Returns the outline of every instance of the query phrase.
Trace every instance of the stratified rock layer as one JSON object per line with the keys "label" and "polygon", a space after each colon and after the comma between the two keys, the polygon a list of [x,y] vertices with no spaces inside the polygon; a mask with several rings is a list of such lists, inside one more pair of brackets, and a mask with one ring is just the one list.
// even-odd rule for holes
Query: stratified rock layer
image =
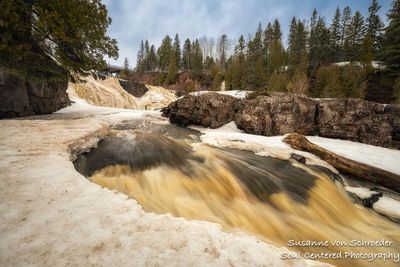
{"label": "stratified rock layer", "polygon": [[164,115],[169,116],[171,122],[179,125],[186,126],[190,124],[201,125],[205,127],[217,128],[234,120],[238,128],[243,130],[247,133],[270,136],[292,133],[298,133],[306,135],[318,135],[325,137],[349,140],[374,145],[400,149],[400,106],[380,104],[359,99],[314,99],[302,96],[286,94],[274,94],[270,96],[260,96],[254,99],[239,100],[234,98],[213,93],[208,93],[198,96],[188,95],[170,104],[164,111]]}

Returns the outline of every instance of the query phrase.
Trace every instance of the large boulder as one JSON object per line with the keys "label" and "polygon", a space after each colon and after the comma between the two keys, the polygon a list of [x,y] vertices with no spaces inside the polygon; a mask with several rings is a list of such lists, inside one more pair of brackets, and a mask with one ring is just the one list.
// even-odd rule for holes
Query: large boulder
{"label": "large boulder", "polygon": [[197,96],[187,95],[170,104],[169,106],[163,109],[163,113],[165,116],[169,116],[170,122],[182,126],[187,126],[191,124],[205,126],[203,127],[217,128],[233,120],[237,110],[239,100],[236,98],[231,96],[214,93],[208,93]]}
{"label": "large boulder", "polygon": [[320,99],[318,102],[318,109],[317,119],[319,135],[324,137],[344,139],[374,145],[388,147],[400,147],[400,106],[396,105],[387,105],[370,102],[359,99]]}
{"label": "large boulder", "polygon": [[206,127],[217,128],[233,120],[239,129],[243,130],[247,133],[269,136],[296,133],[307,135],[319,135],[323,137],[342,139],[380,146],[400,149],[400,106],[380,104],[359,99],[314,99],[302,96],[286,94],[273,94],[269,96],[259,96],[254,99],[239,100],[233,97],[214,93],[206,93],[199,96],[188,95],[169,105],[164,111],[164,115],[169,116],[172,123],[186,126],[190,124],[201,125]]}
{"label": "large boulder", "polygon": [[313,99],[301,96],[286,94],[274,94],[270,96],[260,96],[254,99],[242,101],[239,109],[235,117],[235,123],[238,127],[248,133],[271,136],[272,135],[280,135],[295,132],[308,135],[316,134],[315,118],[317,101]]}
{"label": "large boulder", "polygon": [[[41,79],[30,79],[28,80],[15,73],[0,69],[0,119],[14,117],[44,114],[49,114],[70,104],[68,96],[66,92],[69,77],[66,72],[55,80],[45,78]],[[60,67],[56,70],[63,71]]]}

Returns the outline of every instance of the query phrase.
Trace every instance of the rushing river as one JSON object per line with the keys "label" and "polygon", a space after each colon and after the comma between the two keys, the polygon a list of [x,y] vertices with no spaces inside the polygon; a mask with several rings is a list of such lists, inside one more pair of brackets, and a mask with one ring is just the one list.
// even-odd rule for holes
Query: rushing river
{"label": "rushing river", "polygon": [[[109,136],[100,142],[98,147],[80,157],[75,163],[76,169],[94,182],[108,188],[117,190],[137,200],[145,210],[158,213],[170,213],[174,216],[220,223],[227,231],[244,231],[268,242],[281,246],[288,246],[291,250],[300,252],[359,253],[400,253],[400,226],[363,207],[354,204],[342,188],[340,178],[321,167],[307,166],[294,161],[287,161],[268,157],[258,156],[251,152],[239,150],[215,148],[200,143],[197,132],[168,125],[160,125],[148,123],[121,125],[112,131]],[[353,259],[348,258],[344,260],[318,259],[340,266],[380,266],[383,260]],[[353,242],[364,240],[383,240],[394,241],[388,246],[369,246]],[[308,240],[329,242],[310,245],[299,242]],[[340,245],[328,243],[335,240],[347,242]],[[395,265],[393,259],[387,259],[386,266]]]}

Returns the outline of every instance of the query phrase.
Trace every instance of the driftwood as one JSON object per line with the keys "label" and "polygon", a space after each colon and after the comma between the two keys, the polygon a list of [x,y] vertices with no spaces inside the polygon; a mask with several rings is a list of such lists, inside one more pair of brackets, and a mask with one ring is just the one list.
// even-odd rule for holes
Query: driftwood
{"label": "driftwood", "polygon": [[300,134],[292,133],[282,140],[295,149],[305,151],[313,154],[332,165],[334,167],[341,172],[345,174],[349,174],[361,179],[365,179],[378,184],[394,190],[400,193],[400,176],[390,172],[362,163],[340,156],[325,149],[319,146],[308,141],[304,136]]}

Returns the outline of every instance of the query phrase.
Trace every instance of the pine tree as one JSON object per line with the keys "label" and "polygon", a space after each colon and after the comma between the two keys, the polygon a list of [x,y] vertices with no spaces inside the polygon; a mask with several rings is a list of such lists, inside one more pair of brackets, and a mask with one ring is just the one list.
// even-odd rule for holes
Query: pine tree
{"label": "pine tree", "polygon": [[271,44],[273,37],[273,29],[271,23],[268,23],[264,31],[263,42],[264,55],[265,63],[267,63],[267,59],[269,46]]}
{"label": "pine tree", "polygon": [[[236,46],[235,47],[234,56],[231,61],[228,67],[225,79],[226,84],[225,85],[227,90],[238,89],[245,89],[244,86],[245,83],[244,80],[246,64],[245,59],[245,52],[246,46],[244,37],[241,35]],[[228,79],[231,77],[231,80]]]}
{"label": "pine tree", "polygon": [[382,38],[384,25],[379,16],[378,13],[381,7],[378,3],[378,1],[376,0],[372,0],[371,6],[370,6],[368,10],[367,25],[367,34],[369,35],[373,42],[373,50],[374,58],[376,58],[379,54],[381,47]]}
{"label": "pine tree", "polygon": [[282,42],[281,38],[282,34],[281,33],[279,21],[277,19],[274,21],[273,30],[273,35],[271,43],[269,46],[267,62],[268,62],[267,67],[267,71],[269,75],[270,75],[276,72],[278,73],[281,72],[283,67],[285,63],[285,51]]}
{"label": "pine tree", "polygon": [[32,1],[0,0],[0,63],[2,67],[18,72],[28,78],[39,78],[39,71],[47,79],[55,75],[51,68],[55,65],[48,63],[51,61],[48,54],[53,57],[67,70],[81,73],[93,69],[100,69],[105,65],[104,56],[108,56],[114,59],[118,59],[118,51],[117,42],[106,35],[108,27],[111,23],[106,7],[100,0],[86,1],[75,0],[63,1]]}
{"label": "pine tree", "polygon": [[337,62],[341,59],[339,57],[341,53],[340,48],[341,50],[341,44],[340,46],[341,38],[341,16],[339,7],[337,7],[334,17],[330,26],[330,62]]}
{"label": "pine tree", "polygon": [[242,34],[239,38],[238,43],[235,47],[235,55],[239,58],[244,59],[244,54],[246,46],[245,41],[243,36]]}
{"label": "pine tree", "polygon": [[317,61],[318,65],[326,64],[329,63],[329,30],[326,26],[326,24],[324,18],[320,17],[319,18],[317,24],[317,36],[318,40],[317,44]]}
{"label": "pine tree", "polygon": [[129,64],[128,59],[129,58],[125,57],[123,65],[124,67],[120,74],[120,77],[123,79],[128,79],[129,77],[130,72],[129,69]]}
{"label": "pine tree", "polygon": [[144,63],[144,69],[145,71],[149,71],[150,70],[149,57],[150,52],[150,48],[148,40],[145,40],[144,51],[144,60],[143,65]]}
{"label": "pine tree", "polygon": [[180,42],[178,34],[176,34],[174,40],[173,48],[175,55],[176,65],[178,69],[181,65],[181,53]]}
{"label": "pine tree", "polygon": [[248,44],[247,54],[248,54],[246,61],[247,67],[247,81],[253,89],[258,89],[262,88],[264,84],[266,79],[265,62],[263,52],[263,44],[262,35],[263,33],[261,23],[260,23],[253,38]]}
{"label": "pine tree", "polygon": [[349,35],[351,31],[349,29],[351,24],[352,14],[351,8],[348,6],[346,6],[343,11],[342,15],[341,26],[341,48],[342,54],[340,60],[341,61],[346,61],[349,59],[345,56],[348,54],[349,46]]}
{"label": "pine tree", "polygon": [[178,69],[177,65],[176,54],[175,53],[171,53],[170,61],[168,67],[168,71],[165,82],[167,84],[173,84],[176,82],[178,75]]}
{"label": "pine tree", "polygon": [[281,41],[282,35],[280,24],[278,19],[275,19],[274,21],[272,31],[273,29],[273,38],[274,40],[278,40]]}
{"label": "pine tree", "polygon": [[329,31],[326,27],[324,18],[317,15],[317,11],[314,9],[310,25],[309,49],[309,61],[312,66],[315,67],[329,62],[330,53],[329,48],[330,48],[329,35]]}
{"label": "pine tree", "polygon": [[297,27],[297,21],[295,17],[293,15],[289,29],[288,43],[288,47],[287,51],[288,55],[288,64],[292,66],[295,64],[296,60],[295,56],[296,52],[296,37],[297,31],[296,33]]}
{"label": "pine tree", "polygon": [[183,47],[182,58],[182,65],[183,69],[190,70],[191,68],[192,63],[190,62],[192,61],[191,58],[192,50],[191,43],[190,39],[186,39]]}
{"label": "pine tree", "polygon": [[300,21],[296,21],[295,17],[293,17],[290,27],[290,30],[288,44],[288,62],[289,68],[288,70],[290,79],[297,72],[305,73],[307,70],[308,61],[307,63],[307,52],[306,48],[307,38],[307,33],[305,29],[304,23]]}
{"label": "pine tree", "polygon": [[165,71],[168,69],[168,66],[170,62],[171,55],[173,51],[172,44],[172,40],[168,35],[164,37],[160,46],[158,50],[157,49],[157,53],[159,61],[159,66],[160,70]]}
{"label": "pine tree", "polygon": [[307,33],[306,28],[303,22],[299,21],[297,22],[296,37],[296,48],[297,62],[296,60],[297,67],[297,71],[303,72],[306,73],[307,71],[308,64],[307,49]]}
{"label": "pine tree", "polygon": [[360,60],[364,67],[365,68],[370,69],[371,67],[371,60],[372,62],[374,58],[373,49],[373,41],[369,34],[366,34],[365,38],[363,40],[361,51]]}
{"label": "pine tree", "polygon": [[365,34],[364,19],[360,12],[356,11],[352,19],[349,29],[348,44],[348,48],[346,58],[351,61],[360,61],[361,59],[361,51],[363,44],[364,36]]}
{"label": "pine tree", "polygon": [[144,72],[145,70],[144,61],[145,63],[145,49],[143,39],[140,44],[140,47],[137,56],[137,61],[136,70],[139,72]]}
{"label": "pine tree", "polygon": [[227,54],[228,46],[228,39],[226,34],[223,34],[219,39],[218,45],[219,59],[220,69],[223,70],[225,69],[226,65]]}
{"label": "pine tree", "polygon": [[204,70],[210,71],[211,73],[211,71],[215,66],[215,62],[213,57],[207,56],[206,57],[204,61],[204,65],[203,63]]}
{"label": "pine tree", "polygon": [[192,51],[192,71],[194,74],[198,74],[202,71],[203,67],[202,51],[198,40],[197,38],[193,44]]}
{"label": "pine tree", "polygon": [[151,71],[155,71],[157,68],[158,61],[156,53],[156,50],[154,45],[151,45],[150,50],[148,57],[149,69]]}
{"label": "pine tree", "polygon": [[262,26],[260,22],[257,29],[257,30],[253,39],[253,53],[254,57],[258,59],[261,55],[262,57],[262,50],[263,46],[262,39]]}
{"label": "pine tree", "polygon": [[310,27],[309,46],[309,59],[310,63],[312,66],[316,65],[316,60],[317,62],[316,55],[316,51],[318,40],[317,31],[316,26],[317,28],[318,15],[317,11],[314,7],[310,21]]}
{"label": "pine tree", "polygon": [[383,55],[386,62],[387,66],[391,72],[399,77],[400,75],[400,0],[393,0],[392,6],[387,15],[388,17],[389,23],[386,29],[383,45]]}

